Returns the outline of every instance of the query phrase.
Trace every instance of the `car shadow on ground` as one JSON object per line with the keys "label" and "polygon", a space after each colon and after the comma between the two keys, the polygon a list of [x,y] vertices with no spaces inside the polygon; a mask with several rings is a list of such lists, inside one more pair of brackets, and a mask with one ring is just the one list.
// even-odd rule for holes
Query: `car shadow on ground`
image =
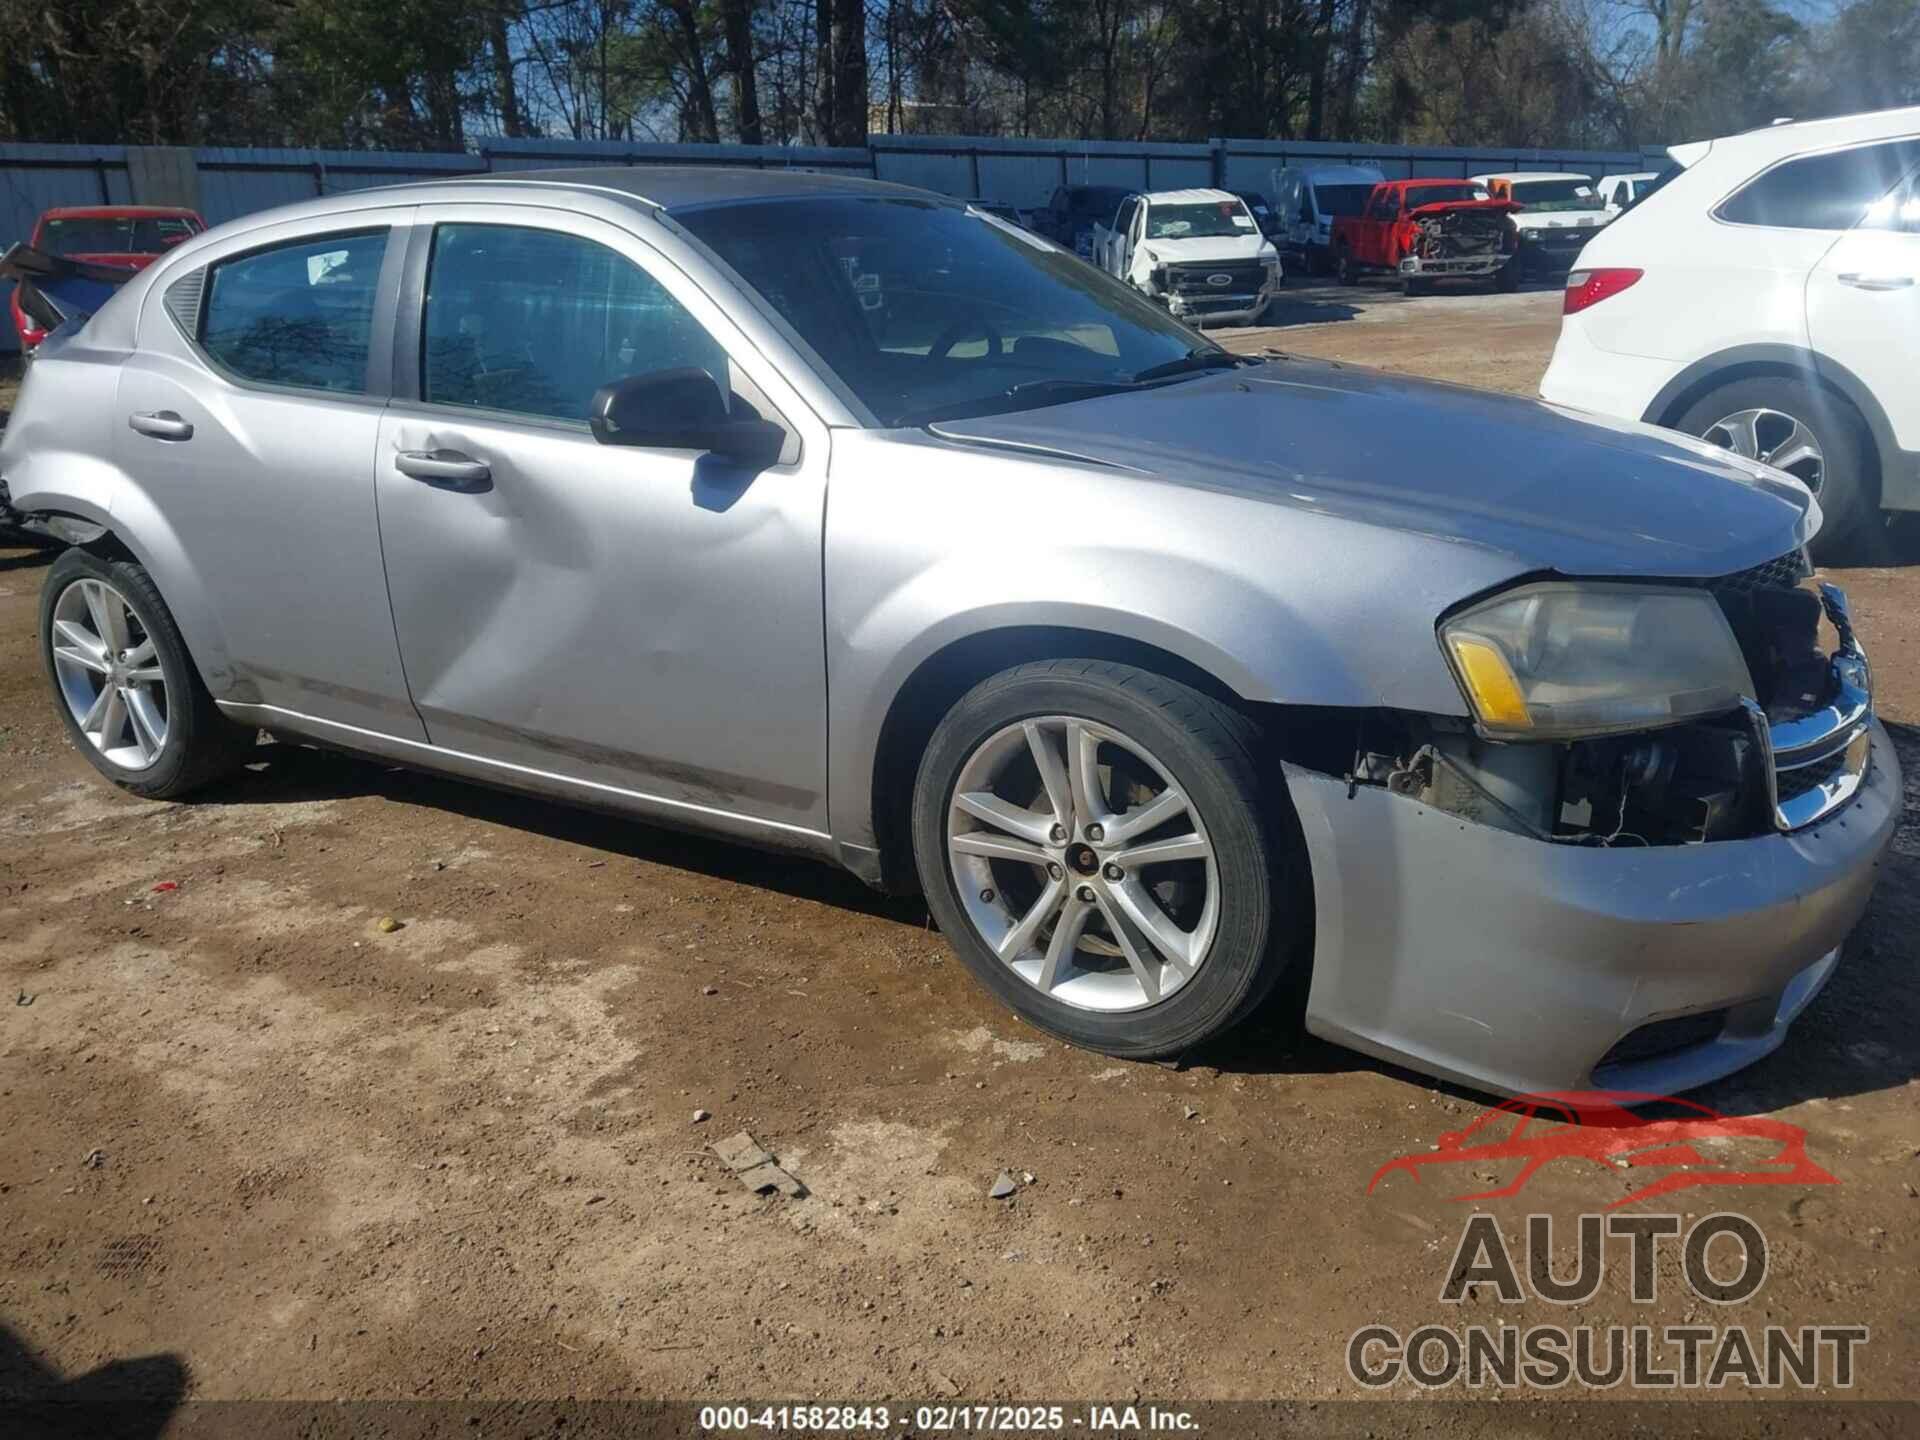
{"label": "car shadow on ground", "polygon": [[13,1440],[58,1440],[84,1435],[94,1440],[157,1440],[169,1426],[187,1390],[189,1371],[180,1357],[164,1353],[108,1362],[73,1378],[62,1378],[7,1325],[0,1321],[0,1432]]}
{"label": "car shadow on ground", "polygon": [[12,548],[19,543],[13,536],[0,535],[0,573],[44,568],[52,564],[60,552],[59,547],[51,545],[35,546],[31,540],[24,542],[27,548]]}
{"label": "car shadow on ground", "polygon": [[[921,898],[882,895],[832,864],[760,850],[639,821],[294,743],[264,744],[244,773],[198,793],[197,803],[245,806],[371,796],[448,812],[637,861],[671,866],[919,929],[931,923]],[[1868,916],[1851,937],[1833,979],[1773,1055],[1691,1097],[1727,1115],[1771,1112],[1810,1099],[1829,1099],[1899,1087],[1920,1076],[1920,1054],[1910,1038],[1920,1031],[1920,992],[1908,983],[1920,953],[1920,844],[1890,850]],[[1310,966],[1298,962],[1248,1022],[1179,1058],[1177,1066],[1254,1074],[1333,1074],[1374,1070],[1475,1103],[1492,1103],[1486,1094],[1433,1079],[1316,1038],[1303,1029]],[[1891,725],[1906,770],[1920,777],[1920,729]]]}
{"label": "car shadow on ground", "polygon": [[380,761],[294,743],[263,743],[244,772],[195,793],[189,802],[219,805],[273,805],[368,796],[450,813],[641,862],[663,864],[924,929],[928,923],[926,907],[918,897],[885,896],[835,865],[667,828],[659,824],[398,767]]}

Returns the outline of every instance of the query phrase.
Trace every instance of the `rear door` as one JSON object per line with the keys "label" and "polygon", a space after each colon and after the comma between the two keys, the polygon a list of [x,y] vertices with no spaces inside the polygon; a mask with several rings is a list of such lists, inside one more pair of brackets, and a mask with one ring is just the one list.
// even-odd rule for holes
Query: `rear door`
{"label": "rear door", "polygon": [[121,369],[115,432],[120,461],[165,516],[224,634],[225,657],[203,656],[220,697],[402,738],[424,738],[406,694],[387,601],[373,483],[374,449],[389,386],[392,323],[411,208],[374,208],[251,231],[210,252],[191,269],[168,273],[147,297],[139,324],[140,345]]}
{"label": "rear door", "polygon": [[[1920,336],[1920,178],[1910,178],[1870,205],[1861,223],[1839,238],[1813,269],[1806,284],[1809,335],[1815,352],[1843,367],[1867,386],[1885,411],[1899,449],[1909,454],[1920,450],[1920,376],[1916,376],[1914,359]],[[1916,160],[1920,160],[1920,142],[1915,142]]]}
{"label": "rear door", "polygon": [[[408,263],[393,404],[380,428],[375,469],[393,615],[412,695],[433,744],[518,783],[720,828],[825,829],[825,704],[822,563],[827,433],[710,299],[634,233],[576,213],[541,207],[467,204],[423,207]],[[691,365],[709,371],[734,398],[790,431],[784,461],[759,472],[708,454],[599,445],[584,422],[593,392],[616,378]]]}

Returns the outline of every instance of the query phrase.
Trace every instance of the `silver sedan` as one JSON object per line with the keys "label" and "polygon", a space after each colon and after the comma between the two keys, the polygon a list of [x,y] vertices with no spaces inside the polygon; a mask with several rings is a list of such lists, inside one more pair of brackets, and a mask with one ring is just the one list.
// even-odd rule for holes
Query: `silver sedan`
{"label": "silver sedan", "polygon": [[178,797],[238,766],[261,732],[822,857],[886,888],[916,889],[986,988],[1039,1028],[1121,1057],[1175,1055],[1244,1018],[1291,972],[1317,1034],[1491,1091],[1600,1088],[1670,1092],[1769,1052],[1832,971],[1896,823],[1901,783],[1842,594],[1810,583],[1802,557],[1820,511],[1790,476],[1661,431],[1322,363],[1233,357],[1048,241],[962,203],[895,186],[803,175],[657,169],[532,175],[357,192],[249,218],[186,242],[45,342],[0,446],[0,501],[72,542],[48,577],[41,636],[54,697],[76,746],[108,778],[141,796]]}

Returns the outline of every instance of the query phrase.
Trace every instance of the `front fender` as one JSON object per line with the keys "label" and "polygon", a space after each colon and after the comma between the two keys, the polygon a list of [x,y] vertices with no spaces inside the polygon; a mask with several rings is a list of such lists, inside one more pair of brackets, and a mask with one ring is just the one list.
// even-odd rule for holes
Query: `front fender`
{"label": "front fender", "polygon": [[[918,433],[843,432],[836,436],[826,542],[826,634],[829,689],[829,804],[832,832],[844,845],[874,845],[874,764],[890,710],[917,670],[955,643],[1017,629],[1060,628],[1136,642],[1174,655],[1249,702],[1339,707],[1390,707],[1464,716],[1464,703],[1433,636],[1437,615],[1466,596],[1512,577],[1515,562],[1486,551],[1084,463],[940,443]],[[1034,658],[1009,649],[1009,664]]]}

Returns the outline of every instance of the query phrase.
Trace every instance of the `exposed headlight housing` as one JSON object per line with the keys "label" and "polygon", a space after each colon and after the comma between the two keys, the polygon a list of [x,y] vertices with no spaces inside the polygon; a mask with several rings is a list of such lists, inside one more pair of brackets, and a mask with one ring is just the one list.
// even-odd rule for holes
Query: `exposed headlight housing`
{"label": "exposed headlight housing", "polygon": [[1560,740],[1656,729],[1731,710],[1754,691],[1745,659],[1716,600],[1707,591],[1620,584],[1551,583],[1529,585],[1500,594],[1447,618],[1439,626],[1440,641],[1482,734],[1497,740]]}

